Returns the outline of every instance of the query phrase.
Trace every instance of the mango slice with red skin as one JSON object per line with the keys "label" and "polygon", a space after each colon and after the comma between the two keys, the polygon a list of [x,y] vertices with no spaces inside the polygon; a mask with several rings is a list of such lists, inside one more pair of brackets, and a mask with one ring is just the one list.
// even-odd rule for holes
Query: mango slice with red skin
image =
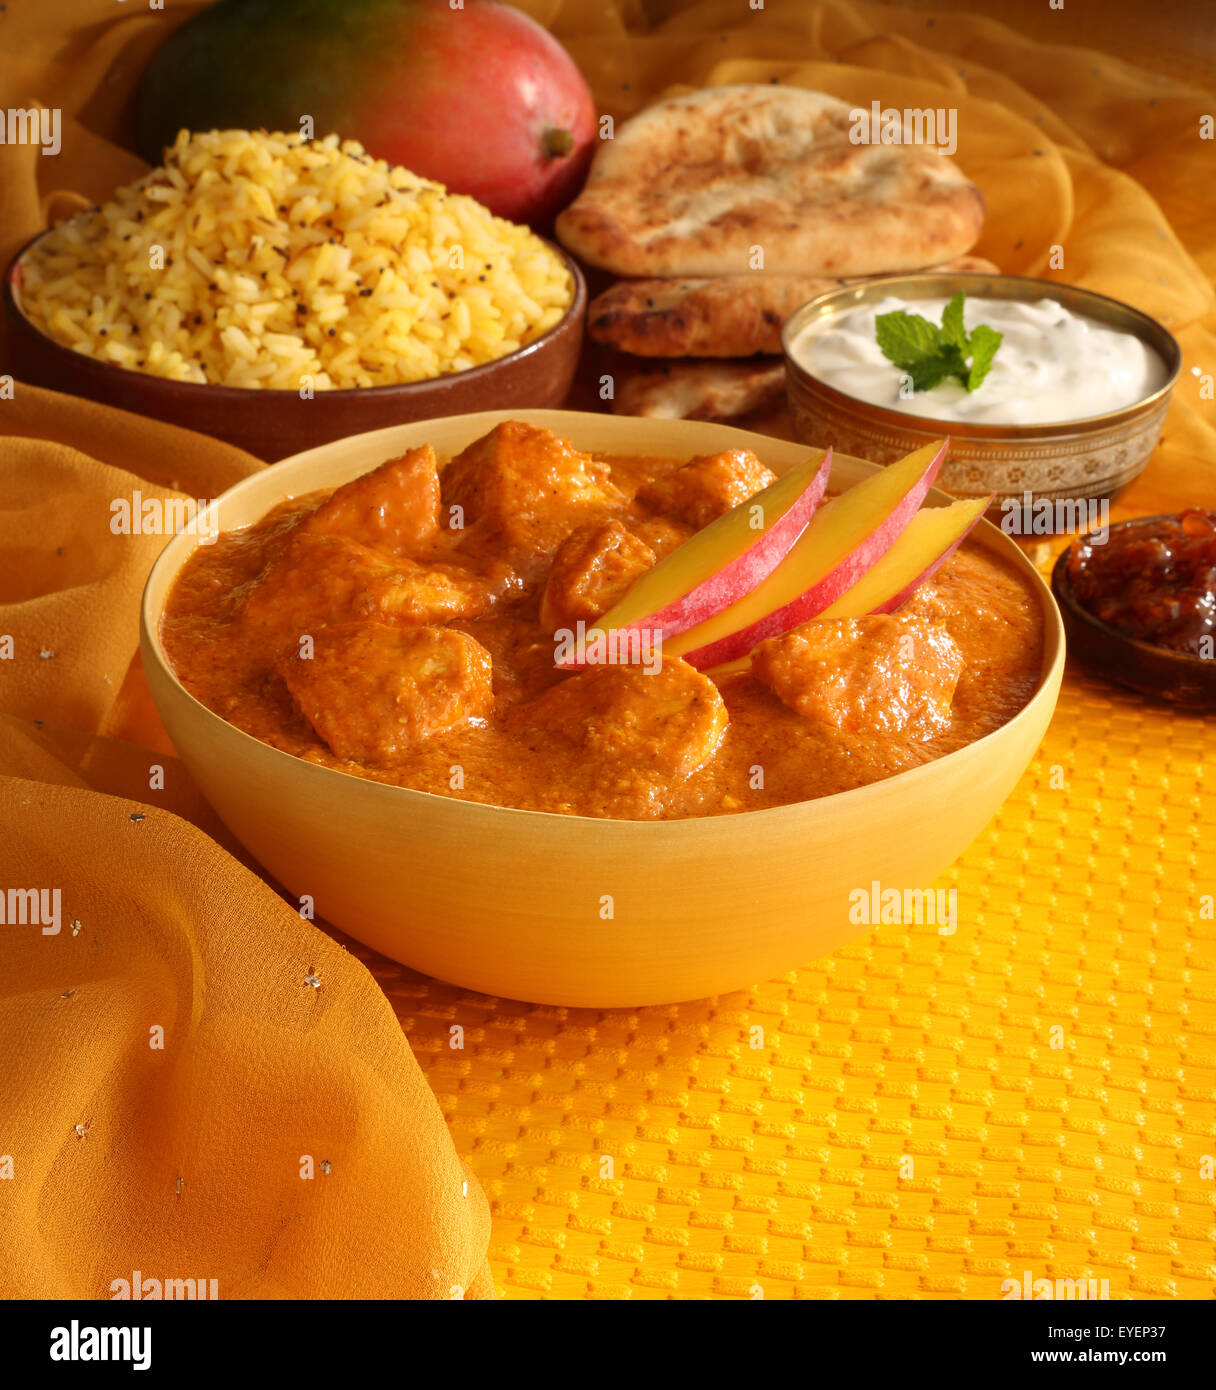
{"label": "mango slice with red skin", "polygon": [[[913,592],[931,577],[967,537],[991,504],[991,496],[918,511],[899,538],[875,565],[839,599],[817,616],[824,620],[850,618],[895,612]],[[707,673],[716,678],[749,670],[751,662],[751,651],[741,657],[713,667]]]}
{"label": "mango slice with red skin", "polygon": [[[596,623],[583,640],[555,663],[563,667],[584,666],[586,645],[594,632],[645,632],[664,641],[699,624],[750,592],[780,565],[811,520],[826,489],[833,451],[814,455],[694,535],[641,578]],[[751,523],[757,507],[764,518],[772,517],[758,534]]]}
{"label": "mango slice with red skin", "polygon": [[710,669],[744,656],[761,641],[784,632],[824,612],[846,592],[890,549],[920,508],[946,456],[948,440],[923,447],[860,482],[819,509],[784,560],[770,576],[737,603],[663,645],[667,653],[682,656],[699,669]]}

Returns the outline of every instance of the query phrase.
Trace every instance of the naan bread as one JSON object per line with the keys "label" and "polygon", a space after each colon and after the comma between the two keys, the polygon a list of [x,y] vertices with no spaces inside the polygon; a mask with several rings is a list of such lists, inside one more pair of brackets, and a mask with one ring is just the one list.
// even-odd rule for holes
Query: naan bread
{"label": "naan bread", "polygon": [[654,417],[706,420],[726,420],[779,405],[785,396],[785,367],[783,358],[757,358],[747,361],[675,361],[643,366],[618,385],[612,407],[614,414]]}
{"label": "naan bread", "polygon": [[[785,319],[802,304],[849,281],[816,276],[785,276],[752,274],[711,278],[626,280],[617,283],[593,301],[588,310],[588,331],[593,340],[645,357],[741,357],[782,352],[781,333]],[[963,256],[930,271],[999,273],[996,266],[982,258]]]}
{"label": "naan bread", "polygon": [[[584,192],[556,220],[560,241],[585,261],[623,276],[656,277],[734,275],[760,269],[769,274],[840,277],[906,270],[942,262],[969,250],[984,220],[982,195],[949,158],[926,146],[851,144],[851,106],[824,94],[775,85],[738,85],[704,89],[651,106],[622,125],[597,151]],[[755,264],[755,247],[763,251],[763,267]]]}

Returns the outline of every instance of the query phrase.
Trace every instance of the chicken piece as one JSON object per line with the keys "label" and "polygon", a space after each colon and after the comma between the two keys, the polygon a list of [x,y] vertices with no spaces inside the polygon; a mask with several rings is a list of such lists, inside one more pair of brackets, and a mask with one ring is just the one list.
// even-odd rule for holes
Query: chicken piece
{"label": "chicken piece", "polygon": [[442,627],[398,627],[375,623],[345,623],[319,630],[313,639],[311,656],[294,648],[275,663],[301,713],[337,757],[372,764],[389,763],[423,740],[485,717],[493,705],[492,664],[489,653],[468,634]]}
{"label": "chicken piece", "polygon": [[591,760],[683,781],[714,756],[728,725],[727,710],[713,682],[679,658],[668,658],[654,672],[637,665],[606,665],[586,668],[527,705],[516,706],[511,714],[545,738],[567,740],[580,746]]}
{"label": "chicken piece", "polygon": [[369,545],[402,553],[412,553],[434,539],[439,529],[440,491],[436,458],[429,444],[388,461],[339,488],[300,525],[302,532],[337,535]]}
{"label": "chicken piece", "polygon": [[752,654],[752,673],[788,706],[807,719],[850,733],[893,736],[919,741],[933,737],[948,727],[954,692],[964,665],[961,651],[943,626],[881,614],[855,619],[813,621],[761,643]]}
{"label": "chicken piece", "polygon": [[629,528],[633,534],[653,550],[657,558],[661,560],[685,542],[693,533],[693,528],[660,516],[651,516],[639,521],[631,521]]}
{"label": "chicken piece", "polygon": [[463,512],[463,524],[508,545],[514,566],[534,577],[543,569],[563,538],[579,523],[608,516],[624,506],[624,497],[611,482],[609,466],[577,451],[551,432],[516,421],[506,421],[452,459],[440,476],[444,506],[459,506]]}
{"label": "chicken piece", "polygon": [[647,484],[637,493],[638,501],[669,518],[684,522],[698,530],[710,523],[773,482],[776,476],[748,449],[732,449],[713,455],[696,457],[674,471]]}
{"label": "chicken piece", "polygon": [[278,562],[250,589],[242,614],[244,623],[283,634],[286,640],[326,625],[364,617],[414,624],[426,624],[476,616],[486,610],[512,584],[508,575],[486,577],[452,566],[420,564],[335,535],[315,534],[303,530],[295,532]]}
{"label": "chicken piece", "polygon": [[550,569],[539,611],[540,624],[551,632],[563,627],[573,628],[579,619],[589,624],[606,612],[625,592],[640,575],[648,571],[656,562],[655,552],[617,520],[587,523],[573,531],[559,547]]}

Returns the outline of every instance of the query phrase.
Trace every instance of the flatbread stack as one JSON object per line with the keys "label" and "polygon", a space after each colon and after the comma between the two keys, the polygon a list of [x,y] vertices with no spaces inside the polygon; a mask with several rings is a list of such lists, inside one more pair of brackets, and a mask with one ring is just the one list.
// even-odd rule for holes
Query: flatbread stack
{"label": "flatbread stack", "polygon": [[798,305],[851,279],[921,269],[997,271],[991,263],[966,254],[983,228],[983,197],[948,158],[925,146],[852,143],[853,107],[825,94],[771,84],[711,87],[659,103],[626,122],[597,152],[584,192],[557,218],[557,237],[584,262],[625,277],[593,301],[588,312],[591,339],[640,358],[663,359],[636,369],[616,390],[613,409],[620,413],[727,419],[773,405],[782,397],[781,327]]}

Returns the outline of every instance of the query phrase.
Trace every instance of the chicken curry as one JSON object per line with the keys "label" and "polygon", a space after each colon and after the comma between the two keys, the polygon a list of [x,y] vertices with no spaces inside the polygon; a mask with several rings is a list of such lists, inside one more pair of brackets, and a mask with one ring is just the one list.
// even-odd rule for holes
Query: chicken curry
{"label": "chicken curry", "polygon": [[1040,677],[1043,631],[1037,598],[1020,574],[982,547],[967,542],[892,615],[810,622],[759,644],[747,668],[714,677],[676,657],[562,671],[554,665],[555,634],[594,622],[644,573],[694,533],[774,480],[757,456],[740,448],[691,460],[585,455],[546,430],[507,421],[441,467],[430,447],[416,448],[332,492],[287,500],[256,525],[195,549],[174,586],[162,622],[162,642],[179,681],[203,704],[246,733],[306,760],[378,781],[504,807],[623,819],[680,818],[755,810],[837,793],[897,774],[974,741],[1008,721],[1030,698]]}

